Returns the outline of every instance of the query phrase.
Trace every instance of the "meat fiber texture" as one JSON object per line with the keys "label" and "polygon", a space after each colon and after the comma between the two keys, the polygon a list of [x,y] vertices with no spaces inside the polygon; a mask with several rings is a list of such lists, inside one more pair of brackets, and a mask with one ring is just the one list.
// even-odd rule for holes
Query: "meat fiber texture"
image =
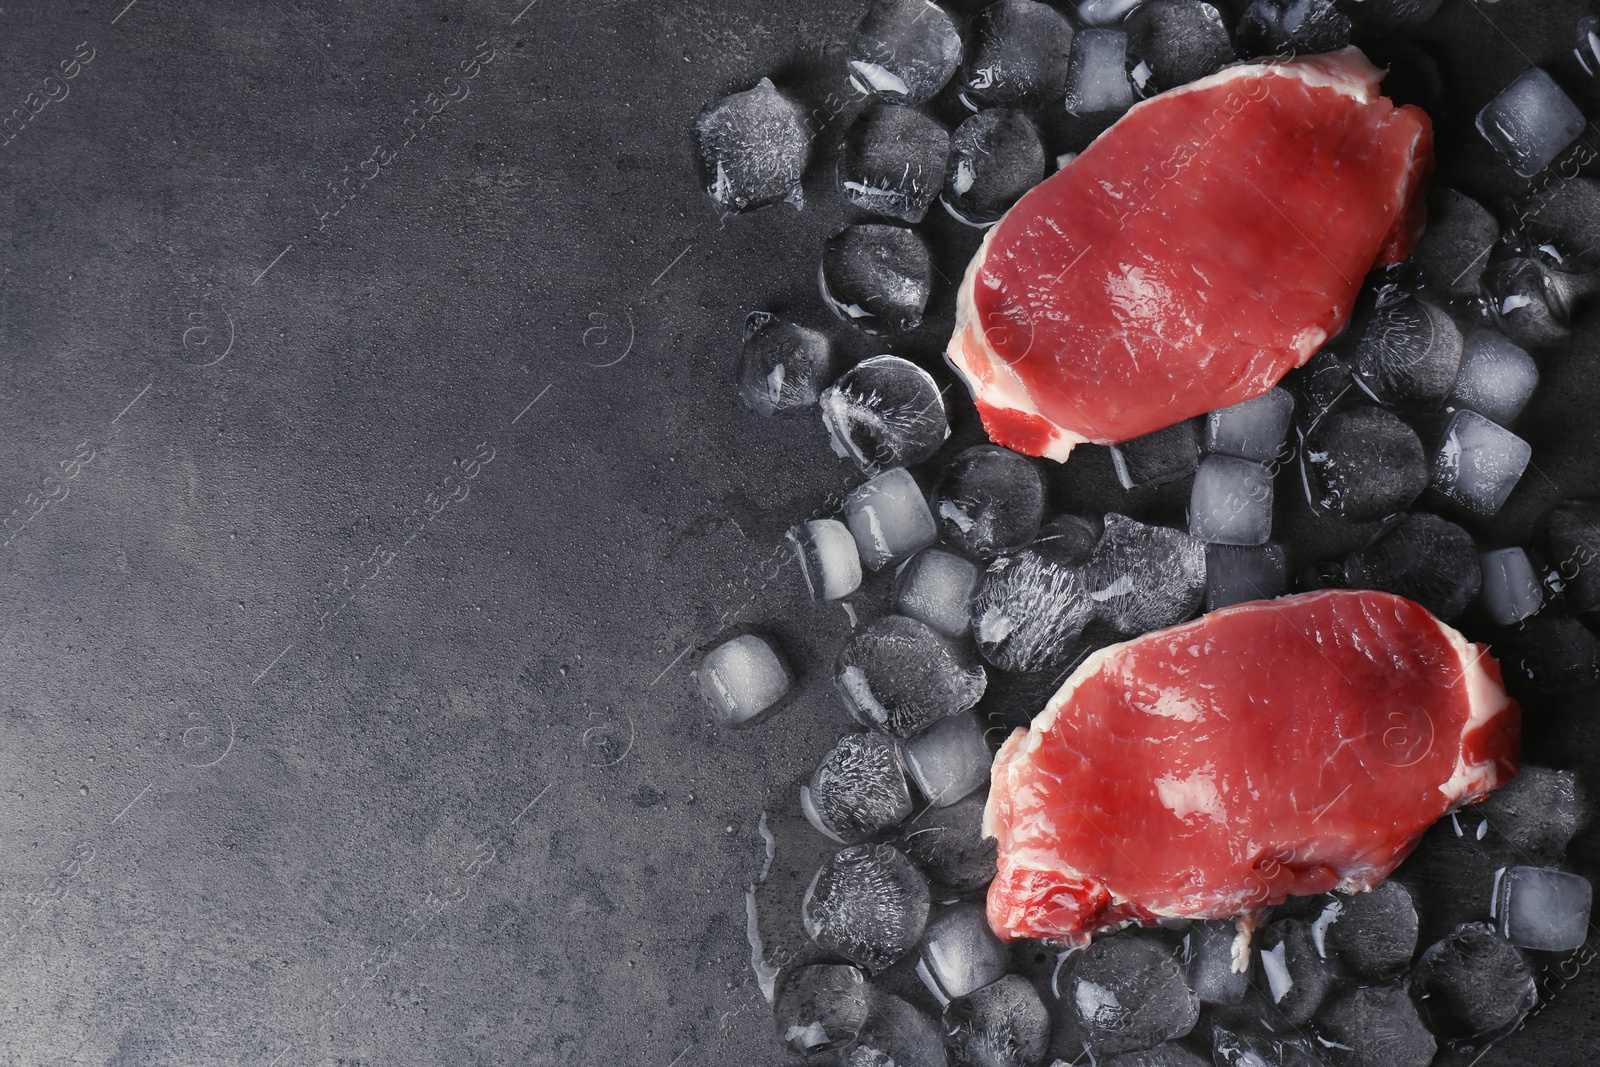
{"label": "meat fiber texture", "polygon": [[1068,165],[1025,195],[986,236],[959,289],[957,325],[946,355],[969,385],[990,438],[1017,451],[1064,461],[1077,443],[1119,443],[1260,394],[1344,327],[1368,271],[1405,258],[1424,225],[1423,188],[1432,168],[1432,124],[1418,107],[1396,107],[1378,92],[1381,74],[1358,49],[1322,55],[1236,65],[1137,105]]}
{"label": "meat fiber texture", "polygon": [[1015,730],[995,757],[984,834],[998,839],[998,874],[988,894],[988,919],[997,934],[1083,945],[1098,930],[1165,917],[1246,917],[1295,895],[1366,890],[1381,881],[1405,858],[1428,826],[1455,807],[1480,799],[1516,775],[1520,754],[1520,710],[1505,692],[1493,657],[1412,601],[1376,591],[1331,590],[1239,605],[1099,651],[1080,665],[1028,728]]}

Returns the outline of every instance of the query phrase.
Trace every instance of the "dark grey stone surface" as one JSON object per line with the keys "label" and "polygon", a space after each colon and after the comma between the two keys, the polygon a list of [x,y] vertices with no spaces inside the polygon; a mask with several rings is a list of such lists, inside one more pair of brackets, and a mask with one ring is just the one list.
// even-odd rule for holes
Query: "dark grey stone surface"
{"label": "dark grey stone surface", "polygon": [[[17,508],[0,541],[0,1064],[756,1065],[783,1061],[746,960],[742,887],[760,867],[759,809],[781,802],[848,723],[823,674],[847,626],[837,608],[812,606],[778,549],[781,531],[853,481],[815,419],[759,420],[740,407],[730,377],[744,312],[765,306],[822,326],[812,275],[822,238],[844,220],[825,159],[808,180],[811,206],[721,220],[696,185],[687,132],[702,104],[769,74],[830,116],[843,45],[861,5],[829,0],[796,5],[294,0],[98,0],[68,4],[29,0],[0,7],[0,118],[21,106],[29,117],[0,153],[0,517]],[[1426,35],[1450,60],[1456,127],[1533,58],[1576,87],[1567,42],[1576,2],[1450,0]],[[1498,530],[1517,538],[1555,498],[1598,489],[1592,321],[1530,416],[1543,480],[1525,479]],[[736,621],[772,628],[801,667],[802,699],[768,724],[738,735],[715,729],[688,676],[694,648]],[[1600,1036],[1600,982],[1585,964],[1530,1026],[1480,1063],[1585,1063]],[[1051,491],[1126,511],[1103,454],[1089,449]],[[1596,730],[1581,700],[1547,712],[1545,748],[1593,762]],[[977,239],[941,215],[927,225],[939,251],[940,304]],[[894,351],[932,359],[948,309]],[[1495,187],[1495,170],[1465,150],[1459,166]],[[852,356],[886,349],[836,330]],[[70,69],[38,111],[27,96]],[[964,409],[951,448],[975,439]]]}

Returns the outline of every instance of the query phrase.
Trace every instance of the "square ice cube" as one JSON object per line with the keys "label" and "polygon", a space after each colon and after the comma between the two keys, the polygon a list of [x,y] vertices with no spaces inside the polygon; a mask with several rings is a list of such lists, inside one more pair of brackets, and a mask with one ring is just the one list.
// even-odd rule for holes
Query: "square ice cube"
{"label": "square ice cube", "polygon": [[1582,947],[1588,939],[1592,886],[1587,879],[1579,875],[1550,868],[1518,866],[1501,869],[1496,875],[1491,915],[1498,920],[1500,932],[1513,946],[1544,951],[1570,951]]}
{"label": "square ice cube", "polygon": [[937,526],[923,493],[913,477],[903,468],[896,467],[883,472],[855,489],[847,496],[844,506],[846,521],[856,541],[863,562],[870,570],[878,570],[887,564],[904,559],[933,543],[937,537]]}
{"label": "square ice cube", "polygon": [[1116,476],[1123,487],[1130,490],[1140,486],[1161,484],[1193,474],[1199,462],[1199,437],[1195,420],[1186,420],[1166,428],[1113,446],[1110,450]]}
{"label": "square ice cube", "polygon": [[936,807],[947,807],[988,783],[992,756],[981,725],[973,713],[967,712],[939,720],[922,733],[902,744],[902,756],[912,779],[927,800]]}
{"label": "square ice cube", "polygon": [[804,578],[814,598],[832,600],[843,598],[856,591],[862,580],[861,562],[856,544],[849,530],[843,523],[833,519],[815,519],[793,526],[786,535],[794,551]]}
{"label": "square ice cube", "polygon": [[975,564],[964,558],[937,548],[928,548],[903,565],[897,580],[897,604],[899,613],[919,620],[946,636],[959,637],[968,632],[971,625],[971,600],[982,575]]}
{"label": "square ice cube", "polygon": [[1479,516],[1488,517],[1499,511],[1524,471],[1531,456],[1531,446],[1519,437],[1474,411],[1461,409],[1452,416],[1433,462],[1431,481],[1432,487],[1453,502]]}
{"label": "square ice cube", "polygon": [[990,930],[982,904],[968,903],[955,905],[930,922],[923,936],[916,972],[933,995],[943,1004],[988,985],[1003,976],[1009,968],[1009,950]]}
{"label": "square ice cube", "polygon": [[1272,523],[1273,473],[1263,464],[1228,456],[1211,455],[1202,462],[1196,474],[1190,501],[1190,534],[1209,543],[1248,546],[1264,544],[1270,536]]}
{"label": "square ice cube", "polygon": [[1211,544],[1206,547],[1207,582],[1205,608],[1208,612],[1242,602],[1270,599],[1283,595],[1287,588],[1287,565],[1285,551],[1281,545],[1242,546]]}
{"label": "square ice cube", "polygon": [[744,634],[723,642],[705,654],[698,669],[698,679],[702,692],[720,721],[726,725],[740,727],[755,724],[775,710],[792,685],[794,675],[783,658],[765,639],[753,634]]}
{"label": "square ice cube", "polygon": [[1545,71],[1536,67],[1525,72],[1481,110],[1475,122],[1480,133],[1522,177],[1534,177],[1581,135],[1587,123],[1582,111]]}
{"label": "square ice cube", "polygon": [[1481,553],[1480,560],[1483,575],[1481,593],[1485,608],[1493,620],[1500,625],[1512,625],[1536,613],[1542,605],[1542,585],[1526,552],[1520,546]]}
{"label": "square ice cube", "polygon": [[1522,410],[1538,384],[1539,374],[1535,361],[1527,352],[1499,333],[1490,329],[1473,330],[1466,338],[1458,375],[1447,402],[1451,406],[1471,409],[1502,425],[1509,425]]}
{"label": "square ice cube", "polygon": [[1264,463],[1274,458],[1283,447],[1293,413],[1295,399],[1285,388],[1274,388],[1261,395],[1226,408],[1215,410],[1208,414],[1205,425],[1205,450],[1210,453],[1227,455]]}
{"label": "square ice cube", "polygon": [[1072,39],[1065,106],[1068,113],[1074,115],[1124,112],[1133,105],[1134,91],[1127,70],[1127,34],[1121,30],[1087,29],[1078,32]]}

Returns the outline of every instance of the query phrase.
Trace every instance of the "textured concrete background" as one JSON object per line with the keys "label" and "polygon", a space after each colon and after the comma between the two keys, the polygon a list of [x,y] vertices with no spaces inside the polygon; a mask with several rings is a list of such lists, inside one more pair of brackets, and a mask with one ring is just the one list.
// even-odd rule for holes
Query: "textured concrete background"
{"label": "textured concrete background", "polygon": [[[9,511],[0,576],[0,1063],[122,1065],[763,1064],[782,1058],[748,968],[741,889],[762,863],[755,824],[846,726],[822,675],[847,623],[804,599],[772,550],[782,530],[851,482],[813,419],[761,422],[740,408],[729,379],[743,312],[768,306],[820,324],[812,274],[821,239],[844,219],[819,169],[810,207],[721,220],[695,185],[687,131],[702,104],[768,73],[822,107],[861,4],[446,2],[31,0],[0,6],[0,115],[22,106],[30,116],[0,149],[0,515]],[[1562,69],[1576,2],[1450,0],[1432,31],[1469,113],[1533,59]],[[802,666],[803,699],[773,723],[737,736],[715,730],[689,680],[690,650],[733,621],[772,625]],[[1600,488],[1592,363],[1544,396],[1543,483],[1521,488],[1503,527],[1514,538],[1551,499]],[[1600,983],[1590,967],[1484,1064],[1583,1062],[1600,1032]],[[1572,763],[1595,757],[1595,733],[1582,707],[1548,712],[1547,746]],[[1092,449],[1065,488],[1082,505],[1120,506]],[[976,239],[942,218],[932,224],[946,275],[958,271]],[[938,317],[896,350],[931,358],[949,319]],[[55,101],[27,108],[52,73]]]}

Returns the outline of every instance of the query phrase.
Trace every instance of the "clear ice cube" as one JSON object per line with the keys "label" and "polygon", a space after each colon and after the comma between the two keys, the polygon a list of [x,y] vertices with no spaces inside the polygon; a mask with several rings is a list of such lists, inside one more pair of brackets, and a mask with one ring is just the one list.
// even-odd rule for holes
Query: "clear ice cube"
{"label": "clear ice cube", "polygon": [[1283,451],[1294,408],[1294,398],[1285,388],[1273,388],[1258,396],[1226,408],[1216,410],[1206,415],[1204,440],[1206,452],[1266,463],[1274,459]]}
{"label": "clear ice cube", "polygon": [[990,560],[1001,553],[1023,548],[1039,534],[1044,502],[1042,479],[1037,465],[1029,458],[997,446],[985,444],[970,447],[956,456],[942,473],[933,493],[932,504],[944,540],[977,559]]}
{"label": "clear ice cube", "polygon": [[[1101,1061],[1102,1067],[1213,1067],[1213,1061],[1204,1058],[1179,1043],[1164,1043],[1149,1049],[1126,1052]],[[1075,1067],[1060,1059],[1050,1067]]]}
{"label": "clear ice cube", "polygon": [[1146,0],[1128,18],[1126,26],[1130,58],[1137,61],[1134,77],[1139,78],[1141,68],[1149,73],[1148,80],[1139,87],[1146,95],[1182,85],[1213,73],[1237,58],[1223,18],[1216,7],[1200,0]]}
{"label": "clear ice cube", "polygon": [[971,629],[972,599],[983,576],[977,566],[965,558],[937,548],[928,548],[903,565],[896,582],[896,606],[899,613],[923,622],[947,637],[961,637]]}
{"label": "clear ice cube", "polygon": [[1329,894],[1323,898],[1323,908],[1310,927],[1318,953],[1342,964],[1348,971],[1365,979],[1386,980],[1404,970],[1410,963],[1417,947],[1419,932],[1418,914],[1410,893],[1399,881],[1388,879],[1367,892]]}
{"label": "clear ice cube", "polygon": [[1010,954],[1006,945],[997,938],[989,926],[984,906],[978,902],[953,905],[930,921],[920,946],[917,973],[929,990],[942,1004],[975,991],[1001,978],[1009,970]]}
{"label": "clear ice cube", "polygon": [[1210,544],[1206,546],[1207,576],[1205,610],[1209,612],[1243,602],[1271,599],[1281,596],[1287,591],[1287,559],[1282,545],[1240,546]]}
{"label": "clear ice cube", "polygon": [[891,563],[905,559],[937,540],[937,528],[922,491],[910,474],[902,468],[894,468],[880,473],[854,490],[847,496],[844,506],[845,519],[857,545],[862,562],[874,572]]}
{"label": "clear ice cube", "polygon": [[920,324],[931,290],[931,260],[927,245],[915,231],[905,227],[885,224],[866,223],[848,226],[826,242],[818,279],[823,300],[839,317],[870,334],[913,329]]}
{"label": "clear ice cube", "polygon": [[1479,132],[1520,177],[1531,177],[1543,170],[1582,134],[1586,126],[1586,120],[1581,110],[1544,70],[1534,67],[1523,73],[1479,112],[1475,123]]}
{"label": "clear ice cube", "polygon": [[862,578],[861,558],[855,539],[847,525],[834,519],[814,519],[794,526],[785,534],[795,554],[803,576],[813,597],[820,600],[837,600],[850,595],[859,588]]}
{"label": "clear ice cube", "polygon": [[1496,261],[1481,277],[1480,286],[1492,321],[1498,330],[1516,344],[1528,350],[1563,345],[1571,335],[1570,324],[1573,300],[1582,295],[1577,290],[1588,283],[1588,277],[1559,271],[1537,258],[1521,256]]}
{"label": "clear ice cube", "polygon": [[839,1067],[948,1067],[948,1058],[940,1026],[924,1012],[890,993],[875,989],[871,998],[871,1012],[856,1042],[840,1054]]}
{"label": "clear ice cube", "polygon": [[1210,455],[1202,462],[1196,474],[1190,500],[1190,534],[1208,543],[1247,546],[1264,544],[1271,537],[1273,489],[1273,472],[1265,464],[1224,455]]}
{"label": "clear ice cube", "polygon": [[1087,566],[1088,593],[1097,619],[1119,634],[1137,635],[1183,622],[1195,615],[1201,607],[1206,583],[1206,560],[1203,542],[1180,530],[1146,524],[1116,513],[1106,515],[1104,531]]}
{"label": "clear ice cube", "polygon": [[1471,410],[1459,410],[1451,417],[1432,465],[1431,487],[1453,502],[1476,515],[1486,517],[1498,512],[1526,468],[1532,452],[1531,446],[1521,438]]}
{"label": "clear ice cube", "polygon": [[904,761],[914,782],[928,802],[937,807],[946,807],[988,784],[992,755],[977,717],[969,712],[939,720],[922,733],[903,743]]}
{"label": "clear ice cube", "polygon": [[1301,55],[1339,51],[1350,43],[1351,20],[1336,8],[1333,0],[1251,0],[1242,17],[1236,35],[1240,45],[1240,55],[1246,57],[1272,54],[1285,55]]}
{"label": "clear ice cube", "polygon": [[774,1004],[774,1018],[779,1039],[794,1052],[806,1055],[844,1047],[855,1041],[867,1021],[869,1012],[868,989],[865,977],[857,967],[843,964],[814,964],[783,970],[777,980]]}
{"label": "clear ice cube", "polygon": [[1419,958],[1406,984],[1430,1030],[1454,1049],[1475,1052],[1485,1043],[1512,1031],[1539,1000],[1534,976],[1524,956],[1487,923],[1471,923],[1458,926],[1450,935],[1430,946]]}
{"label": "clear ice cube", "polygon": [[822,389],[832,376],[832,354],[829,339],[819,332],[781,320],[768,312],[753,312],[747,317],[738,371],[740,397],[751,410],[763,416],[797,411],[815,404]]}
{"label": "clear ice cube", "polygon": [[742,634],[725,641],[704,654],[697,671],[700,688],[719,721],[728,726],[743,727],[760,722],[779,708],[792,685],[794,676],[785,659],[763,638],[754,634]]}
{"label": "clear ice cube", "polygon": [[1063,976],[1061,1000],[1087,1051],[1094,1057],[1147,1048],[1189,1034],[1198,1019],[1199,1000],[1187,984],[1184,970],[1171,949],[1159,941],[1133,930],[1098,938],[1068,961],[1070,977]]}
{"label": "clear ice cube", "polygon": [[1520,548],[1514,547],[1481,553],[1480,560],[1483,576],[1481,593],[1485,609],[1495,622],[1504,626],[1512,625],[1538,612],[1543,605],[1542,584],[1526,552]]}
{"label": "clear ice cube", "polygon": [[998,0],[979,11],[972,21],[968,54],[958,79],[961,100],[974,110],[994,106],[1035,107],[1058,99],[1065,93],[1074,32],[1070,22],[1059,11],[1035,0]]}
{"label": "clear ice cube", "polygon": [[1430,513],[1416,512],[1407,514],[1383,532],[1373,543],[1347,557],[1342,571],[1351,588],[1377,589],[1414,600],[1446,622],[1457,617],[1480,592],[1482,576],[1476,547],[1470,534],[1458,525]]}
{"label": "clear ice cube", "polygon": [[970,652],[920,622],[901,616],[885,616],[854,633],[842,649],[836,662],[836,686],[848,709],[863,725],[901,739],[913,737],[941,719],[971,709],[982,696],[987,683],[983,666],[970,661]]}
{"label": "clear ice cube", "polygon": [[1200,461],[1200,438],[1197,420],[1186,420],[1172,426],[1111,447],[1111,455],[1116,476],[1124,489],[1163,484],[1193,474]]}
{"label": "clear ice cube", "polygon": [[958,1062],[976,1067],[1032,1067],[1042,1062],[1048,1048],[1051,1031],[1051,1016],[1034,987],[1023,976],[1011,974],[965,996],[953,1000],[944,1013],[945,1028]]}
{"label": "clear ice cube", "polygon": [[1462,355],[1463,338],[1450,315],[1442,308],[1411,293],[1388,286],[1380,292],[1371,315],[1357,339],[1355,353],[1356,382],[1380,402],[1434,406],[1444,400],[1456,379]]}
{"label": "clear ice cube", "polygon": [[1134,90],[1127,68],[1128,35],[1124,31],[1107,29],[1084,29],[1073,37],[1065,100],[1066,111],[1071,115],[1114,114],[1126,111],[1134,103]]}
{"label": "clear ice cube", "polygon": [[1408,508],[1427,486],[1429,477],[1428,461],[1417,433],[1396,415],[1378,406],[1363,406],[1335,412],[1323,418],[1307,436],[1302,453],[1302,478],[1312,510],[1359,522],[1377,520]]}
{"label": "clear ice cube", "polygon": [[1251,969],[1234,970],[1233,948],[1237,935],[1236,924],[1230,920],[1210,920],[1193,923],[1185,935],[1185,954],[1188,980],[1201,1004],[1231,1005],[1239,1003],[1251,987]]}
{"label": "clear ice cube", "polygon": [[1456,381],[1447,400],[1451,406],[1470,409],[1501,425],[1511,425],[1532,395],[1539,381],[1538,367],[1528,352],[1495,331],[1478,328],[1464,339],[1462,360]]}
{"label": "clear ice cube", "polygon": [[881,104],[866,110],[849,129],[839,173],[840,189],[847,201],[866,211],[911,223],[920,222],[944,184],[946,165],[950,150],[950,135],[939,123],[911,107]]}
{"label": "clear ice cube", "polygon": [[801,906],[806,933],[823,949],[836,953],[874,974],[888,968],[912,950],[923,933],[930,907],[927,883],[909,860],[890,845],[857,845],[834,854],[814,876]]}
{"label": "clear ice cube", "polygon": [[812,136],[802,107],[779,92],[769,79],[763,78],[753,89],[729,95],[701,112],[695,123],[700,166],[708,195],[720,206],[732,211],[744,211],[787,200],[799,207],[803,202],[801,177],[810,159]]}
{"label": "clear ice cube", "polygon": [[1437,1050],[1435,1039],[1424,1024],[1412,999],[1400,988],[1393,986],[1367,986],[1343,991],[1332,996],[1318,1014],[1316,1029],[1322,1041],[1336,1057],[1340,1067],[1429,1067]]}
{"label": "clear ice cube", "polygon": [[1492,792],[1487,799],[1462,811],[1458,818],[1468,826],[1481,819],[1489,825],[1484,837],[1491,844],[1503,844],[1514,856],[1538,863],[1551,864],[1561,861],[1576,833],[1590,821],[1591,806],[1573,771],[1552,769],[1524,763],[1516,777],[1509,783]]}
{"label": "clear ice cube", "polygon": [[913,811],[904,763],[897,742],[878,733],[847,734],[826,754],[807,785],[801,787],[801,809],[806,818],[819,832],[840,844],[855,843],[901,824]]}
{"label": "clear ice cube", "polygon": [[934,454],[951,432],[940,388],[929,373],[910,361],[891,355],[878,355],[865,360],[848,371],[822,393],[819,404],[834,453],[853,462],[862,473],[873,474],[890,467],[901,467],[921,462]]}
{"label": "clear ice cube", "polygon": [[986,794],[978,791],[945,808],[929,807],[904,826],[894,842],[923,871],[931,886],[943,893],[962,895],[977,893],[994,879],[997,863],[997,841],[983,836],[982,823]]}
{"label": "clear ice cube", "polygon": [[1534,950],[1560,952],[1580,949],[1589,938],[1589,918],[1592,900],[1592,884],[1581,875],[1550,868],[1514,866],[1501,870],[1496,879],[1491,916],[1498,920],[1500,933],[1513,945]]}
{"label": "clear ice cube", "polygon": [[872,93],[890,103],[914,105],[929,102],[952,77],[961,61],[962,41],[952,17],[931,0],[874,0],[850,41],[847,64],[851,80],[863,92]]}
{"label": "clear ice cube", "polygon": [[1004,108],[992,108],[981,111],[964,121],[951,136],[947,178],[941,201],[954,218],[973,226],[986,226],[998,220],[1023,194],[1044,179],[1047,159],[1037,125],[1023,112]]}

